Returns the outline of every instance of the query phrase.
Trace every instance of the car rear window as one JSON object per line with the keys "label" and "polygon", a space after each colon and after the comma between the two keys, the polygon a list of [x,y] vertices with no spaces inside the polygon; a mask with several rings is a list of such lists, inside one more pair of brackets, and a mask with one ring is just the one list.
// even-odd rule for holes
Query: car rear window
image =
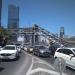
{"label": "car rear window", "polygon": [[45,47],[44,46],[40,46],[39,49],[45,49]]}

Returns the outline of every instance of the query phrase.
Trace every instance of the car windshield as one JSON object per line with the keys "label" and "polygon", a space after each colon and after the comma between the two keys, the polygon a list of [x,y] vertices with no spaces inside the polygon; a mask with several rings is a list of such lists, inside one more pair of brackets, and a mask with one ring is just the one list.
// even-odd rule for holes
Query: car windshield
{"label": "car windshield", "polygon": [[5,46],[3,50],[15,50],[15,47],[13,46],[6,46],[6,48]]}

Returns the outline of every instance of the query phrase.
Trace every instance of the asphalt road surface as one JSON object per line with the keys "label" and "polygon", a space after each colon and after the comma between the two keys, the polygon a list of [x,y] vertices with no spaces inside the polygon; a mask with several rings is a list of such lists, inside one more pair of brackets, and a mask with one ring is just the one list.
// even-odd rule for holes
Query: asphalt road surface
{"label": "asphalt road surface", "polygon": [[[20,55],[19,59],[15,60],[9,60],[11,61],[7,60],[8,61],[5,60],[4,62],[4,59],[0,65],[0,75],[59,75],[61,74],[57,71],[56,70],[53,63],[54,61],[54,59],[52,57],[50,58],[37,57],[24,51],[20,54]],[[65,69],[64,73],[62,74],[65,75],[75,75],[75,71],[70,69]]]}
{"label": "asphalt road surface", "polygon": [[[75,75],[75,70],[72,69],[68,67],[66,69],[65,67],[64,73],[67,75]],[[53,57],[49,58],[43,58],[41,57],[39,58],[47,62],[51,65],[54,66],[54,58]]]}
{"label": "asphalt road surface", "polygon": [[25,74],[27,71],[31,63],[30,61],[32,60],[30,56],[29,58],[29,55],[28,55],[23,52],[19,55],[21,56],[16,60],[3,60],[1,64],[0,65],[0,75],[25,75]]}

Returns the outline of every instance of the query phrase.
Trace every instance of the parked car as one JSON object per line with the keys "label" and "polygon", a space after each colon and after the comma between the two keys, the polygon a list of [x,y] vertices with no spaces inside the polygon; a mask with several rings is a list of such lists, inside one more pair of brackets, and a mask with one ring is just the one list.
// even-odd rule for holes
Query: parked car
{"label": "parked car", "polygon": [[64,59],[66,64],[66,66],[70,67],[71,68],[75,69],[75,48],[58,48],[55,53],[54,57],[55,59],[60,58]]}
{"label": "parked car", "polygon": [[33,54],[38,56],[42,56],[47,57],[45,56],[50,56],[51,51],[47,48],[44,46],[35,46],[33,52]]}
{"label": "parked car", "polygon": [[0,52],[0,59],[13,59],[17,58],[19,54],[17,49],[16,45],[6,45]]}

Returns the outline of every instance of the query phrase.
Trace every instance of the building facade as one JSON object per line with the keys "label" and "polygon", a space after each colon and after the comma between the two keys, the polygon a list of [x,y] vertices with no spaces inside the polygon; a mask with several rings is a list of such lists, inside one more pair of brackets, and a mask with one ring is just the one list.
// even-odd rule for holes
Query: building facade
{"label": "building facade", "polygon": [[65,33],[64,28],[65,27],[60,27],[60,38],[64,38]]}
{"label": "building facade", "polygon": [[28,28],[24,28],[12,29],[7,29],[9,33],[10,32],[9,36],[10,35],[12,36],[9,38],[9,42],[14,42],[17,43],[15,42],[22,43],[22,42],[25,43],[27,45],[31,45],[38,44],[39,40],[39,36],[36,34],[36,30],[35,33],[32,27],[26,27]]}
{"label": "building facade", "polygon": [[0,28],[1,26],[1,17],[2,5],[2,0],[0,0]]}
{"label": "building facade", "polygon": [[8,29],[14,29],[19,28],[19,7],[18,7],[15,5],[9,5],[8,8]]}

